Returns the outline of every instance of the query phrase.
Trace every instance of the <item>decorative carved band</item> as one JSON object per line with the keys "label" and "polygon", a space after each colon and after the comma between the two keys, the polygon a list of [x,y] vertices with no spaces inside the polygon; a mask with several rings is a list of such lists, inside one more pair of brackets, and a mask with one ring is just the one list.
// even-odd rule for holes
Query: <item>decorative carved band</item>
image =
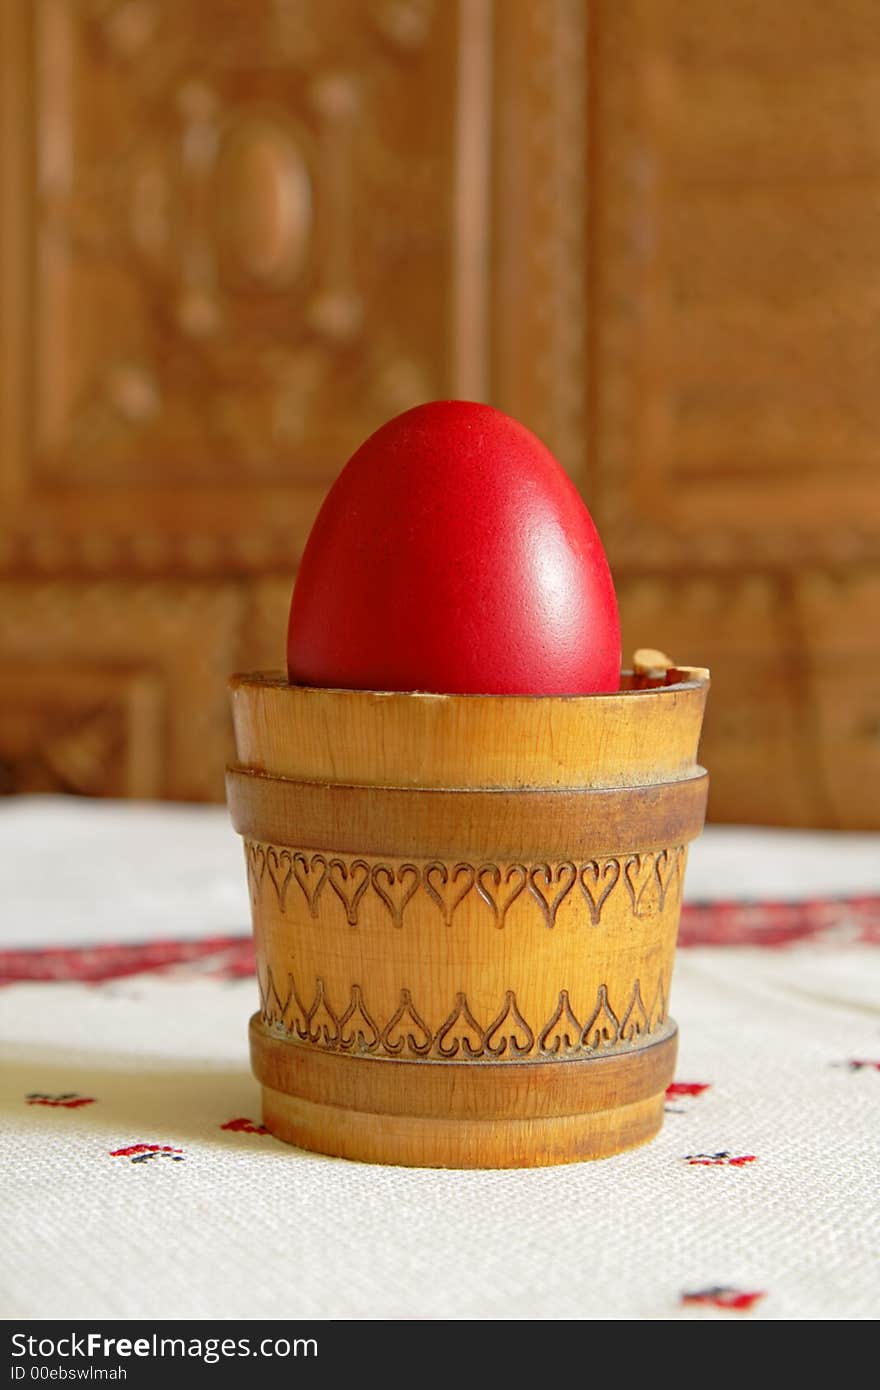
{"label": "decorative carved band", "polygon": [[661,977],[649,1009],[645,1004],[637,978],[625,1007],[617,1013],[609,1001],[606,985],[600,985],[595,999],[582,1020],[574,1013],[567,989],[560,990],[554,1010],[542,1024],[529,1023],[518,1006],[514,990],[507,990],[498,1010],[486,1024],[477,1020],[464,992],[457,993],[451,1011],[438,1027],[432,1028],[419,1011],[408,989],[402,989],[396,1010],[385,1020],[370,1011],[359,984],[353,984],[346,1007],[342,1011],[332,1008],[323,979],[317,977],[311,1004],[304,1005],[291,972],[280,991],[269,966],[264,980],[259,978],[262,1022],[281,1029],[302,1042],[335,1052],[391,1058],[478,1061],[557,1059],[591,1055],[655,1032],[666,1021],[667,999]]}
{"label": "decorative carved band", "polygon": [[[227,800],[234,828],[245,838],[293,848],[287,837],[296,826],[296,847],[376,857],[453,859],[462,855],[483,860],[554,860],[611,855],[633,842],[647,849],[687,843],[702,831],[708,794],[708,775],[700,768],[689,778],[641,786],[582,788],[434,788],[299,781],[233,767],[226,771]],[[281,718],[293,718],[289,700]],[[706,690],[685,692],[703,699]]]}
{"label": "decorative carved band", "polygon": [[427,897],[449,927],[464,899],[474,895],[491,911],[496,927],[502,928],[511,906],[523,895],[547,928],[554,928],[561,904],[571,895],[586,909],[585,919],[598,926],[608,901],[623,894],[630,914],[641,919],[661,912],[681,885],[681,862],[685,847],[680,845],[655,851],[578,861],[504,864],[430,861],[392,865],[360,856],[355,858],[287,848],[245,840],[246,870],[255,907],[267,885],[285,914],[295,898],[315,920],[328,893],[341,902],[349,925],[358,927],[362,901],[367,893],[380,902],[395,927],[402,927],[407,909],[418,893]]}

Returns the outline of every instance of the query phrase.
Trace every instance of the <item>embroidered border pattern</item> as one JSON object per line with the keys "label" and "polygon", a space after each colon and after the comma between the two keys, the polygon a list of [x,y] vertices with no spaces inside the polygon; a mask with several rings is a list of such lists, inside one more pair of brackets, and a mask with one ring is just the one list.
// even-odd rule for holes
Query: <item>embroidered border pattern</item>
{"label": "embroidered border pattern", "polygon": [[554,1010],[542,1025],[535,1026],[522,1015],[513,990],[507,990],[496,1013],[484,1023],[477,1019],[464,993],[458,992],[448,1016],[434,1029],[419,1010],[409,989],[402,989],[396,1010],[384,1021],[367,1006],[360,984],[353,984],[344,1010],[332,1007],[323,978],[316,978],[311,1004],[305,1005],[291,972],[280,990],[269,966],[264,980],[259,978],[262,1022],[303,1042],[334,1052],[356,1055],[467,1061],[534,1058],[559,1059],[590,1055],[654,1032],[667,1020],[666,990],[661,978],[649,1009],[645,1004],[639,979],[635,981],[628,1003],[619,1014],[611,1006],[605,984],[600,986],[592,1006],[581,1019],[575,1014],[567,990],[561,990]]}
{"label": "embroidered border pattern", "polygon": [[395,927],[402,927],[408,907],[418,893],[429,898],[448,928],[464,900],[474,895],[485,904],[498,928],[504,927],[508,911],[521,896],[527,900],[547,928],[554,928],[560,907],[571,894],[584,905],[588,922],[597,927],[610,897],[624,894],[631,914],[640,919],[662,912],[671,894],[680,893],[683,846],[576,862],[512,864],[429,861],[394,865],[360,856],[351,857],[285,848],[246,839],[245,856],[252,901],[256,907],[265,888],[273,893],[282,914],[293,906],[293,898],[317,920],[322,901],[330,894],[341,902],[349,926],[359,926],[361,902],[368,893],[380,901]]}

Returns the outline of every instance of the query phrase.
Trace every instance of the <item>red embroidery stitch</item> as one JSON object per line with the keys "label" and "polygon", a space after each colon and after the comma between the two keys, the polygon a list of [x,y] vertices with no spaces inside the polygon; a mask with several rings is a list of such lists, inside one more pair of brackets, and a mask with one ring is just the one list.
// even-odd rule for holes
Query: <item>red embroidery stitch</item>
{"label": "red embroidery stitch", "polygon": [[265,1126],[257,1124],[247,1118],[237,1118],[224,1123],[219,1127],[223,1130],[256,1134],[268,1134],[269,1132]]}
{"label": "red embroidery stitch", "polygon": [[848,1059],[845,1065],[851,1070],[856,1071],[864,1069],[872,1069],[880,1071],[880,1061],[876,1060],[854,1059]]}
{"label": "red embroidery stitch", "polygon": [[703,903],[686,903],[682,906],[679,945],[687,946],[754,945],[768,947],[780,947],[808,939],[840,939],[868,944],[880,944],[880,895],[867,895],[850,898],[824,898],[794,902],[760,902],[718,901]]}
{"label": "red embroidery stitch", "polygon": [[62,1093],[54,1096],[42,1093],[30,1093],[25,1097],[27,1105],[40,1105],[53,1107],[76,1108],[94,1103],[94,1098],[80,1096],[75,1093]]}
{"label": "red embroidery stitch", "polygon": [[711,1083],[694,1083],[674,1082],[667,1087],[666,1092],[666,1096],[670,1098],[685,1096],[698,1096],[710,1088]]}
{"label": "red embroidery stitch", "polygon": [[703,1290],[683,1293],[681,1297],[682,1304],[697,1304],[710,1305],[737,1311],[749,1311],[755,1304],[766,1296],[765,1291],[748,1291],[720,1286]]}
{"label": "red embroidery stitch", "polygon": [[202,973],[225,979],[247,978],[254,974],[254,953],[252,937],[212,937],[199,941],[157,941],[139,944],[116,944],[70,949],[13,950],[0,952],[0,985],[28,981],[54,982],[69,981],[95,984],[143,973],[161,971],[180,965],[195,967]]}
{"label": "red embroidery stitch", "polygon": [[128,1157],[132,1163],[141,1163],[158,1158],[170,1158],[174,1161],[183,1161],[185,1156],[183,1150],[169,1145],[139,1143],[109,1152],[112,1157]]}
{"label": "red embroidery stitch", "polygon": [[756,1155],[748,1154],[734,1156],[728,1151],[721,1151],[714,1154],[707,1154],[699,1153],[685,1156],[685,1161],[691,1166],[727,1166],[740,1167],[756,1161]]}

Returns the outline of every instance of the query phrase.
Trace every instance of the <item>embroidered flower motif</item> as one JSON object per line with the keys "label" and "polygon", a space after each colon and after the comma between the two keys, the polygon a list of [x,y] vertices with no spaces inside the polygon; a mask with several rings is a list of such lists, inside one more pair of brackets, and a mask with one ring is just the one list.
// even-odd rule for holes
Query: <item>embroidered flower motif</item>
{"label": "embroidered flower motif", "polygon": [[142,1163],[161,1158],[169,1158],[173,1161],[179,1162],[184,1160],[184,1151],[169,1145],[138,1143],[109,1152],[111,1157],[128,1157],[132,1163]]}
{"label": "embroidered flower motif", "polygon": [[752,1154],[733,1155],[728,1151],[720,1151],[714,1154],[700,1153],[685,1155],[685,1161],[692,1166],[722,1166],[741,1167],[756,1161],[756,1156]]}
{"label": "embroidered flower motif", "polygon": [[707,1305],[735,1311],[749,1311],[762,1299],[766,1296],[765,1291],[748,1291],[731,1287],[717,1286],[702,1290],[682,1293],[680,1300],[683,1305]]}
{"label": "embroidered flower motif", "polygon": [[247,1118],[242,1117],[230,1120],[220,1126],[221,1130],[264,1135],[269,1133],[268,1129],[264,1126],[256,1123]]}
{"label": "embroidered flower motif", "polygon": [[710,1083],[673,1082],[667,1087],[665,1094],[667,1102],[664,1107],[666,1113],[686,1114],[690,1106],[669,1104],[669,1102],[679,1099],[691,1100],[696,1098],[710,1088]]}
{"label": "embroidered flower motif", "polygon": [[95,1103],[95,1098],[81,1096],[76,1093],[64,1093],[53,1095],[42,1093],[30,1093],[25,1097],[27,1105],[40,1105],[52,1107],[77,1108]]}

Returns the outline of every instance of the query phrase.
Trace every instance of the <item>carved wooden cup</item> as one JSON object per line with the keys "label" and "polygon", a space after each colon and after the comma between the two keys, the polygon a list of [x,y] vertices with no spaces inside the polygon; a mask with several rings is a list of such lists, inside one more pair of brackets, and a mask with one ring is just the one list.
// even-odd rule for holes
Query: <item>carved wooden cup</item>
{"label": "carved wooden cup", "polygon": [[227,771],[228,800],[235,828],[245,839],[262,1010],[251,1021],[252,1064],[262,1088],[264,1122],[276,1136],[307,1148],[364,1161],[427,1166],[492,1167],[550,1164],[605,1156],[647,1141],[661,1127],[665,1089],[673,1076],[678,1034],[667,1012],[688,842],[703,828],[708,777],[696,761],[709,673],[680,667],[655,679],[625,676],[620,694],[571,697],[451,696],[303,688],[264,673],[231,679],[238,764]]}

